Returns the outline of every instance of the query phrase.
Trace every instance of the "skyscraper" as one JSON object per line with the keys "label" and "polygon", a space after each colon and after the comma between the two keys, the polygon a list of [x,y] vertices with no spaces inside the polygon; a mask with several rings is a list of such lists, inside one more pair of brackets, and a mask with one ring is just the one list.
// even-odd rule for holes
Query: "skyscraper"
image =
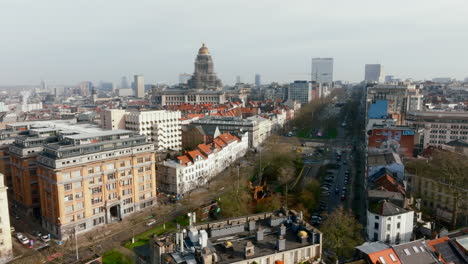
{"label": "skyscraper", "polygon": [[121,83],[120,87],[121,86],[120,88],[127,89],[125,88],[129,88],[128,80],[126,76],[123,76],[121,79]]}
{"label": "skyscraper", "polygon": [[143,75],[135,75],[134,77],[135,93],[135,97],[140,98],[144,98],[145,96],[144,83],[144,79]]}
{"label": "skyscraper", "polygon": [[241,76],[237,75],[239,76],[236,76],[236,83],[241,83]]}
{"label": "skyscraper", "polygon": [[320,83],[330,83],[330,85],[333,81],[333,58],[312,58],[312,69],[311,80]]}
{"label": "skyscraper", "polygon": [[256,74],[255,77],[255,84],[256,88],[260,88],[261,84],[261,76],[260,74]]}
{"label": "skyscraper", "polygon": [[368,82],[378,82],[376,83],[382,82],[383,74],[383,70],[381,65],[379,64],[366,64],[365,67],[365,81]]}

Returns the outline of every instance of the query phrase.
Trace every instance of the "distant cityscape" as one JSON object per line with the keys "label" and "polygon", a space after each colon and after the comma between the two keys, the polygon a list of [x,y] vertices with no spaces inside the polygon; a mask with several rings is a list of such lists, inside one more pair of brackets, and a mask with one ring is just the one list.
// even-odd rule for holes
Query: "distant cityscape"
{"label": "distant cityscape", "polygon": [[[109,256],[116,253],[130,263],[166,264],[265,263],[409,263],[468,263],[468,189],[465,183],[468,177],[468,77],[463,80],[438,76],[430,80],[401,79],[385,73],[382,64],[362,64],[363,80],[357,84],[334,79],[334,57],[311,57],[308,78],[282,83],[263,83],[261,69],[245,80],[238,76],[234,85],[224,85],[215,70],[215,60],[204,42],[195,54],[193,74],[181,73],[177,84],[146,83],[144,75],[122,76],[119,82],[105,81],[98,83],[84,81],[74,85],[49,85],[45,79],[36,86],[0,86],[0,263],[113,263]],[[341,231],[343,237],[354,235],[360,238],[345,242],[332,235],[333,229],[350,227],[332,223],[340,212],[348,214],[345,221],[354,221],[359,230],[352,234]]]}

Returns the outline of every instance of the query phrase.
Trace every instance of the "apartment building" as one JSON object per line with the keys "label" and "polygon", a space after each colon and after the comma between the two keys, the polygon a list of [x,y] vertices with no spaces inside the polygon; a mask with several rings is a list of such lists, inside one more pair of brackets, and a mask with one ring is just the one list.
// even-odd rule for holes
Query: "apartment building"
{"label": "apartment building", "polygon": [[468,225],[468,206],[466,202],[468,199],[468,187],[460,185],[456,186],[447,182],[434,178],[429,175],[417,175],[413,173],[407,173],[407,176],[410,182],[411,191],[414,196],[421,199],[421,204],[422,208],[426,209],[430,212],[437,218],[448,223],[452,222],[455,210],[457,214],[457,222],[456,224],[464,226]]}
{"label": "apartment building", "polygon": [[171,263],[214,264],[226,264],[230,263],[245,264],[269,264],[278,263],[289,264],[308,263],[315,264],[322,263],[322,233],[304,220],[301,212],[281,210],[283,211],[262,213],[195,225],[191,223],[189,227],[174,233],[156,237],[150,241],[149,245],[143,250],[138,250],[135,262],[139,264],[167,264]]}
{"label": "apartment building", "polygon": [[297,101],[303,104],[309,103],[312,99],[312,86],[310,82],[308,81],[293,81],[295,82],[291,83],[289,88],[288,95],[288,99],[290,100]]}
{"label": "apartment building", "polygon": [[244,119],[237,117],[227,117],[209,116],[202,119],[196,120],[191,123],[190,126],[200,126],[206,131],[212,131],[214,132],[218,129],[222,133],[242,134],[248,131],[249,137],[249,146],[254,148],[258,146],[270,135],[272,126],[271,121],[262,117],[251,117]]}
{"label": "apartment building", "polygon": [[367,101],[369,104],[377,101],[378,100],[386,100],[388,104],[387,107],[388,114],[397,121],[397,125],[405,125],[405,121],[406,113],[410,111],[421,111],[423,108],[423,101],[422,86],[420,85],[403,83],[397,84],[379,84],[367,88]]}
{"label": "apartment building", "polygon": [[367,239],[374,241],[380,241],[391,244],[397,244],[411,241],[414,222],[414,212],[400,207],[389,201],[385,200],[382,200],[377,202],[373,202],[369,204],[369,208],[367,212]]}
{"label": "apartment building", "polygon": [[168,149],[177,150],[181,150],[182,145],[181,118],[181,111],[175,111],[160,110],[154,111],[130,111],[118,109],[107,109],[102,112],[101,117],[101,127],[104,129],[124,129],[136,131],[141,135],[146,135],[151,143],[152,141],[156,146],[156,150],[163,150]]}
{"label": "apartment building", "polygon": [[406,121],[407,125],[413,127],[418,132],[420,139],[418,143],[424,149],[430,146],[442,147],[446,143],[457,140],[468,141],[468,112],[464,111],[410,111],[406,116]]}
{"label": "apartment building", "polygon": [[203,185],[241,157],[244,156],[248,149],[248,133],[243,134],[240,138],[232,135],[228,133],[224,133],[215,138],[212,143],[206,144],[199,144],[196,150],[186,152],[186,154],[178,157],[174,160],[163,161],[157,165],[158,179],[158,187],[163,192],[180,195],[190,191],[199,186]]}
{"label": "apartment building", "polygon": [[157,111],[134,111],[128,112],[125,116],[125,129],[136,131],[141,135],[146,135],[156,146],[157,150],[171,149],[172,150],[181,150],[182,143],[181,118],[181,111],[173,111],[159,110]]}
{"label": "apartment building", "polygon": [[10,230],[9,209],[7,194],[7,188],[4,183],[4,176],[0,173],[0,263],[5,263],[9,261],[13,257],[12,242],[12,238]]}
{"label": "apartment building", "polygon": [[56,142],[43,145],[43,150],[37,157],[37,171],[42,222],[43,227],[56,237],[60,239],[65,239],[74,233],[86,232],[98,226],[118,221],[137,211],[141,210],[156,203],[156,185],[154,145],[147,142],[145,135],[135,135],[133,131],[121,130],[104,131],[90,128],[88,129],[60,131]]}

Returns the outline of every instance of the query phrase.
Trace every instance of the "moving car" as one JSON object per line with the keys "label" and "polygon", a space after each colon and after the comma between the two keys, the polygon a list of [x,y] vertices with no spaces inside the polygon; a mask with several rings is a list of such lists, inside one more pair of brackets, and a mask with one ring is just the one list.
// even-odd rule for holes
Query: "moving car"
{"label": "moving car", "polygon": [[151,226],[155,224],[156,222],[156,220],[154,219],[149,220],[146,224],[147,226]]}
{"label": "moving car", "polygon": [[50,241],[50,237],[48,235],[44,235],[39,238],[44,242],[49,242]]}

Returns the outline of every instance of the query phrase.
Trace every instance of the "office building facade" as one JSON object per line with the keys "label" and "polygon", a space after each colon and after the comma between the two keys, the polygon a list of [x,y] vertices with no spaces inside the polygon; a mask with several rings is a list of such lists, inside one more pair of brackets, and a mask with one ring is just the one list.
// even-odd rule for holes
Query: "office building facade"
{"label": "office building facade", "polygon": [[327,83],[331,85],[333,81],[333,58],[312,58],[312,67],[311,80],[316,82],[319,83]]}
{"label": "office building facade", "polygon": [[134,78],[135,97],[139,98],[143,98],[145,97],[145,93],[144,76],[142,75],[135,75]]}
{"label": "office building facade", "polygon": [[383,69],[381,65],[379,64],[366,64],[365,67],[365,76],[364,80],[367,82],[371,82],[378,83],[382,82],[383,76]]}
{"label": "office building facade", "polygon": [[290,84],[288,98],[290,100],[299,102],[303,104],[309,103],[312,99],[312,86],[310,82],[306,81],[294,81],[294,82]]}

